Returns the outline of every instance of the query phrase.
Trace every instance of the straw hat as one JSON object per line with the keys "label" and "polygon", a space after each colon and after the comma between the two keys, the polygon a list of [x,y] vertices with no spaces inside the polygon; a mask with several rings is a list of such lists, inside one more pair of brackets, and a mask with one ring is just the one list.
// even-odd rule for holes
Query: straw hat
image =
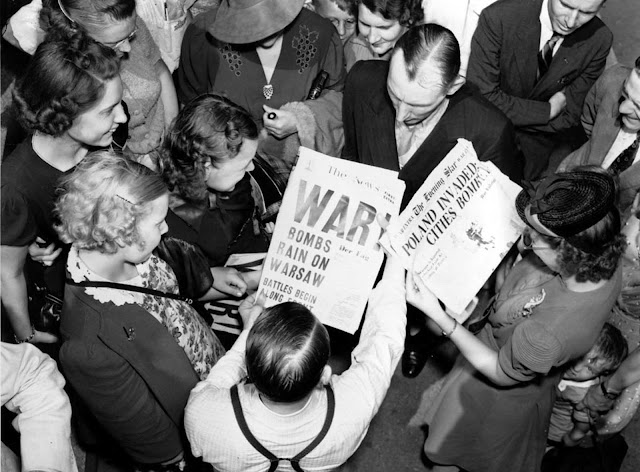
{"label": "straw hat", "polygon": [[[574,244],[572,237],[597,223],[615,208],[616,186],[612,177],[606,173],[587,171],[572,171],[552,175],[545,178],[540,181],[528,184],[519,194],[516,200],[516,207],[519,215],[526,224],[541,232],[566,239],[569,243]],[[588,252],[592,249],[575,246]],[[537,216],[537,223],[532,217]]]}
{"label": "straw hat", "polygon": [[212,24],[209,29],[210,33],[217,39],[224,42],[234,44],[246,44],[260,41],[282,30],[294,20],[302,10],[305,0],[222,0]]}

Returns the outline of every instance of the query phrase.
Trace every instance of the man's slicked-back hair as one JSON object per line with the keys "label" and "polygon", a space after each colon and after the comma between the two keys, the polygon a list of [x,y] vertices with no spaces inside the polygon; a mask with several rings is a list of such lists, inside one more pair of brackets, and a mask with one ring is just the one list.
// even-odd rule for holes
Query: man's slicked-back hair
{"label": "man's slicked-back hair", "polygon": [[278,402],[294,402],[303,398],[311,392],[319,382],[330,355],[330,346],[328,332],[319,320],[304,306],[295,302],[286,302],[266,309],[255,322],[248,335],[246,353],[246,365],[249,378],[255,385],[259,392],[271,400]]}
{"label": "man's slicked-back hair", "polygon": [[432,61],[442,71],[443,86],[448,86],[457,78],[460,68],[460,48],[457,40],[450,30],[437,24],[425,24],[409,28],[396,44],[395,49],[403,52],[407,75],[411,80],[415,80],[421,65],[428,61]]}

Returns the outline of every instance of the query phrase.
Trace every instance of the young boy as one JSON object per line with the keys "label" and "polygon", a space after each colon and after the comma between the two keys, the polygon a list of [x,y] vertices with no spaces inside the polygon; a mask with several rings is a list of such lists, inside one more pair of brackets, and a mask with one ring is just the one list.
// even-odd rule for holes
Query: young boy
{"label": "young boy", "polygon": [[232,348],[212,369],[207,379],[201,382],[192,390],[185,413],[185,429],[194,455],[213,465],[217,472],[262,472],[268,470],[311,470],[315,471],[334,470],[343,464],[356,450],[364,438],[370,423],[382,403],[403,350],[406,324],[404,271],[399,262],[388,258],[382,279],[371,294],[359,342],[352,354],[351,367],[340,375],[333,375],[327,363],[330,353],[328,333],[322,324],[305,306],[292,302],[286,302],[263,310],[259,302],[252,306],[254,296],[249,297],[240,307],[245,329]]}
{"label": "young boy", "polygon": [[551,417],[548,436],[548,445],[553,446],[562,445],[571,447],[577,445],[589,431],[589,417],[587,411],[576,410],[575,406],[583,399],[591,385],[599,384],[608,373],[615,371],[627,355],[628,350],[626,341],[618,329],[606,322],[594,345],[589,352],[568,367],[557,387],[557,395]]}

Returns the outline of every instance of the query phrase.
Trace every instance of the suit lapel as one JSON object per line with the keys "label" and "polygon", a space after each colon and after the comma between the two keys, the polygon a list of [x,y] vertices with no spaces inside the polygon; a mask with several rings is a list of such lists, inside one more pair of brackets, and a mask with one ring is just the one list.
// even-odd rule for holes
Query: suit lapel
{"label": "suit lapel", "polygon": [[378,100],[367,102],[364,106],[362,117],[370,117],[363,121],[362,126],[368,128],[361,136],[370,137],[376,137],[376,139],[369,139],[362,145],[367,147],[373,165],[384,168],[397,171],[399,170],[395,132],[395,111],[385,92]]}
{"label": "suit lapel", "polygon": [[[184,405],[180,406],[176,400],[182,396],[186,398],[191,387],[195,386],[198,379],[185,353],[161,323],[147,318],[153,316],[137,306],[135,310],[124,310],[114,309],[102,315],[98,335],[102,342],[128,362],[144,380],[160,403],[176,424],[180,424]],[[162,353],[161,358],[153,353]],[[186,387],[186,392],[180,391]]]}
{"label": "suit lapel", "polygon": [[525,90],[531,90],[535,84],[537,73],[537,55],[539,51],[539,45],[541,30],[541,26],[538,17],[534,18],[529,18],[530,21],[523,21],[520,26],[517,33],[517,40],[521,46],[516,49],[516,61],[519,71],[520,79]]}
{"label": "suit lapel", "polygon": [[569,78],[568,74],[579,69],[579,59],[583,57],[579,50],[585,46],[585,41],[581,41],[577,32],[566,37],[561,44],[553,58],[548,71],[536,84],[531,93],[531,98],[546,97],[565,87],[573,78]]}

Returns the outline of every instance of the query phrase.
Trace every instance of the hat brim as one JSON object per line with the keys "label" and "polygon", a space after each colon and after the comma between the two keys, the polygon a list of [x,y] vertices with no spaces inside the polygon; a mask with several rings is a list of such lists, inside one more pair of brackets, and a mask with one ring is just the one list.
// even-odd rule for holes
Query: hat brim
{"label": "hat brim", "polygon": [[529,194],[526,190],[521,190],[516,199],[515,203],[517,212],[522,221],[526,224],[531,227],[531,223],[527,220],[525,210],[530,201],[531,198]]}
{"label": "hat brim", "polygon": [[228,4],[232,2],[221,2],[212,25],[208,29],[214,37],[220,41],[232,44],[246,44],[258,42],[281,31],[292,22],[298,16],[304,5],[304,0],[265,0],[246,8],[237,8]]}

